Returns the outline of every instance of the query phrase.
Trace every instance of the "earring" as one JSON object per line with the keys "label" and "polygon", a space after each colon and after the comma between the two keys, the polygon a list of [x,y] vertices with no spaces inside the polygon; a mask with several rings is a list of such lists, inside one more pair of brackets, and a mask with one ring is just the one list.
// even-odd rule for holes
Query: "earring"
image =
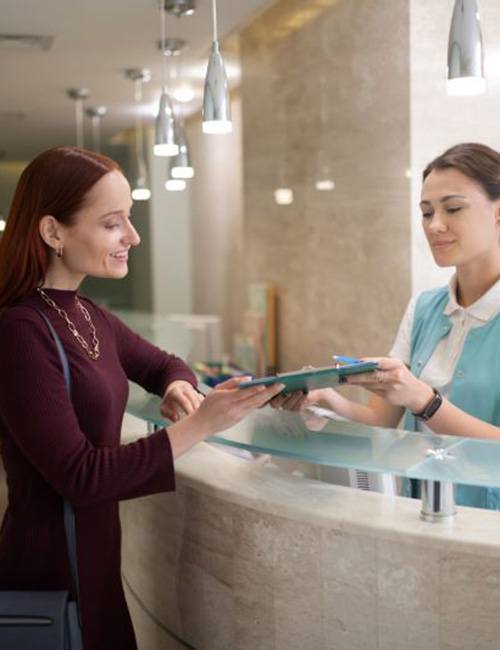
{"label": "earring", "polygon": [[62,258],[63,254],[63,250],[64,250],[62,245],[56,249],[56,253],[57,257]]}

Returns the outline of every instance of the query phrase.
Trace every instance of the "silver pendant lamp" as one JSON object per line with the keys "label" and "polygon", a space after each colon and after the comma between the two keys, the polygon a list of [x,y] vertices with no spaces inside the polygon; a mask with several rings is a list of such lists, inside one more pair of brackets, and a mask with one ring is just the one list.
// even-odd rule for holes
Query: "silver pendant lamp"
{"label": "silver pendant lamp", "polygon": [[107,110],[105,106],[98,106],[96,107],[90,107],[85,110],[86,115],[91,118],[92,130],[93,150],[99,154],[101,150],[101,123],[102,119],[106,114]]}
{"label": "silver pendant lamp", "polygon": [[80,148],[84,148],[84,135],[83,112],[83,101],[88,98],[91,92],[86,88],[71,88],[67,90],[67,96],[75,102],[75,118],[76,140],[76,146]]}
{"label": "silver pendant lamp", "polygon": [[170,174],[173,179],[191,179],[194,175],[194,170],[191,163],[188,144],[183,121],[181,120],[176,120],[177,132],[177,140],[179,147],[179,152],[172,160]]}
{"label": "silver pendant lamp", "polygon": [[475,0],[455,0],[453,14],[450,29],[448,45],[447,95],[477,95],[486,92],[486,80],[484,76],[483,46],[478,7]]}
{"label": "silver pendant lamp", "polygon": [[196,5],[195,4],[195,0],[163,0],[164,2],[165,11],[166,11],[178,17],[191,15],[194,13]]}
{"label": "silver pendant lamp", "polygon": [[170,192],[177,191],[184,191],[187,185],[185,178],[176,178],[172,176],[173,165],[175,164],[176,157],[174,158],[170,158],[168,162],[167,173],[167,178],[165,184],[165,189]]}
{"label": "silver pendant lamp", "polygon": [[212,0],[213,30],[213,42],[207,68],[204,88],[203,107],[202,111],[203,115],[203,120],[202,129],[204,133],[213,134],[232,133],[231,109],[227,77],[222,57],[219,48],[217,29],[217,13],[216,0]]}
{"label": "silver pendant lamp", "polygon": [[151,193],[148,182],[147,166],[144,156],[144,139],[142,127],[141,103],[142,99],[142,89],[143,83],[150,81],[151,75],[149,69],[134,69],[126,69],[126,77],[134,81],[134,96],[136,112],[135,135],[135,150],[133,176],[132,183],[132,199],[136,201],[149,200]]}
{"label": "silver pendant lamp", "polygon": [[175,140],[175,122],[174,111],[171,99],[167,91],[165,70],[167,53],[165,45],[165,9],[163,4],[163,0],[160,0],[160,7],[161,37],[161,47],[164,60],[162,67],[162,86],[157,117],[155,123],[155,138],[153,151],[155,156],[173,156],[177,155],[179,148]]}
{"label": "silver pendant lamp", "polygon": [[165,184],[165,189],[168,191],[184,191],[186,188],[186,181],[182,179],[177,179],[169,177]]}

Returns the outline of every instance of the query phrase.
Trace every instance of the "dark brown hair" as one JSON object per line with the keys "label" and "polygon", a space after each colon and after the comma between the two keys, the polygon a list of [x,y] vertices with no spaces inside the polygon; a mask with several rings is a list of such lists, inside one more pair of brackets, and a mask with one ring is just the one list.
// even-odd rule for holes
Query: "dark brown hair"
{"label": "dark brown hair", "polygon": [[433,170],[442,170],[450,168],[456,169],[477,183],[492,201],[500,199],[500,153],[485,145],[477,143],[461,143],[450,148],[429,163],[423,172],[423,182]]}
{"label": "dark brown hair", "polygon": [[106,174],[115,170],[121,171],[117,163],[102,155],[75,147],[57,147],[39,154],[24,170],[19,180],[11,206],[5,230],[0,241],[0,309],[29,293],[43,281],[49,265],[49,248],[42,239],[39,230],[39,222],[44,215],[51,215],[64,225],[71,225],[73,217],[84,202],[85,196],[95,183]]}

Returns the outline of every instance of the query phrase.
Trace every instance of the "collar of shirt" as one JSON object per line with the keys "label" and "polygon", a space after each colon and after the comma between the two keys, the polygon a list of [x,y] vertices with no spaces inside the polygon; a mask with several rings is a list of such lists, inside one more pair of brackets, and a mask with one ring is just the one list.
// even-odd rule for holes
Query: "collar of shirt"
{"label": "collar of shirt", "polygon": [[445,315],[450,316],[455,313],[460,312],[465,313],[481,321],[486,322],[491,318],[497,314],[500,309],[500,279],[482,296],[475,302],[466,308],[459,305],[456,299],[456,293],[457,281],[455,273],[450,280],[448,285],[449,299],[444,311]]}

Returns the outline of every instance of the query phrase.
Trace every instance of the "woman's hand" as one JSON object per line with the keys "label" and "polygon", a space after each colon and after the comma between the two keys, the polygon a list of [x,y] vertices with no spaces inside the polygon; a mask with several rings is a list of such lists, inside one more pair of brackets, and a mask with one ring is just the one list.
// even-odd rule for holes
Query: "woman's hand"
{"label": "woman's hand", "polygon": [[238,388],[239,383],[250,379],[250,377],[237,377],[229,380],[219,385],[207,395],[195,412],[168,427],[166,431],[171,446],[173,457],[177,458],[197,443],[214,434],[229,428],[237,423],[252,411],[264,405],[284,388],[284,384],[275,384],[271,386],[254,386],[243,389]]}
{"label": "woman's hand", "polygon": [[316,402],[311,397],[311,393],[306,393],[300,389],[291,393],[282,393],[273,398],[270,403],[272,407],[280,411],[283,409],[286,411],[302,411]]}
{"label": "woman's hand", "polygon": [[191,415],[198,409],[204,398],[204,396],[195,389],[189,382],[182,380],[177,380],[169,384],[165,392],[160,408],[161,414],[173,422],[177,422],[185,415]]}
{"label": "woman's hand", "polygon": [[310,406],[316,405],[333,411],[337,411],[342,408],[341,405],[346,400],[332,388],[321,388],[312,390],[307,393],[300,391],[293,392],[288,394],[281,394],[271,400],[271,407],[278,409],[282,409],[296,411],[301,411],[306,409]]}
{"label": "woman's hand", "polygon": [[239,384],[250,379],[249,377],[237,377],[220,384],[207,395],[192,418],[202,430],[207,432],[206,435],[211,435],[231,427],[256,409],[264,405],[284,389],[284,385],[279,383],[268,386],[254,386],[242,389],[237,388]]}
{"label": "woman's hand", "polygon": [[379,396],[391,404],[404,407],[415,413],[421,412],[433,397],[433,392],[432,388],[414,376],[408,368],[401,360],[393,358],[367,358],[363,361],[377,361],[379,369],[372,372],[352,375],[347,376],[347,384],[359,385]]}

